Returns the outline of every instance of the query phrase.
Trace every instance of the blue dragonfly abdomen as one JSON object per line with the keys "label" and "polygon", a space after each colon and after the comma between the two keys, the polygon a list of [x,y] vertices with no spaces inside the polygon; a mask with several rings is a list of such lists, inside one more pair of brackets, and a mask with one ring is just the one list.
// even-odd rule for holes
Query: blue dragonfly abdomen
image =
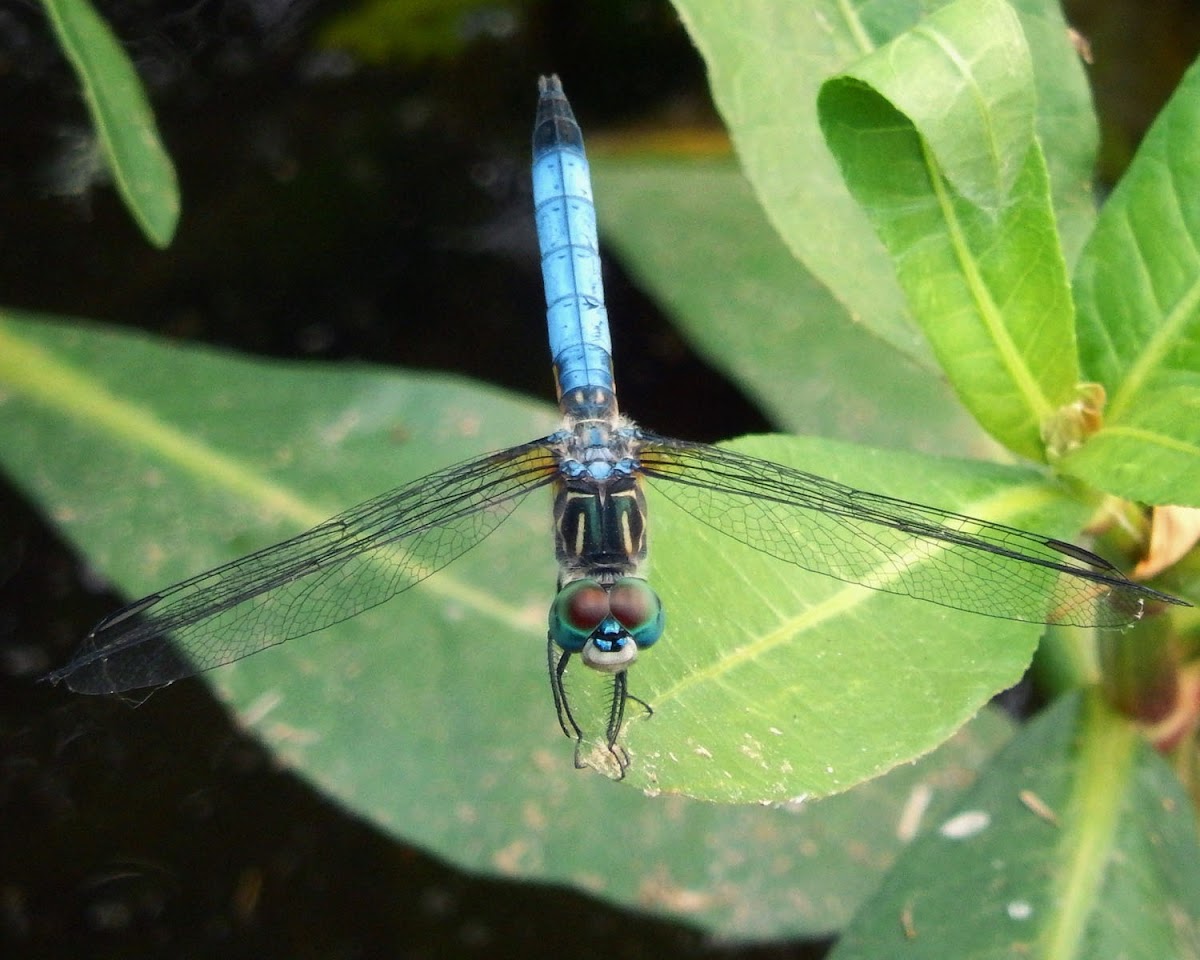
{"label": "blue dragonfly abdomen", "polygon": [[547,307],[548,335],[559,400],[586,387],[614,391],[609,327],[603,292],[599,246],[589,168],[580,129],[556,75],[539,80],[540,93],[534,130],[532,175],[535,213]]}

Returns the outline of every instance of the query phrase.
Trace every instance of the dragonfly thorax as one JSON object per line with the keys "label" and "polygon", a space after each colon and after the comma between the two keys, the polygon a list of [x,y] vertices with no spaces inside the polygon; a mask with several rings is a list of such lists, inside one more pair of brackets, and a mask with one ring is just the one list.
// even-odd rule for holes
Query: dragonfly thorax
{"label": "dragonfly thorax", "polygon": [[629,419],[618,414],[614,406],[607,408],[576,407],[565,413],[562,427],[553,437],[560,473],[567,480],[587,475],[598,482],[620,475],[632,476],[637,467],[637,456],[641,441],[641,433]]}
{"label": "dragonfly thorax", "polygon": [[584,577],[636,575],[647,554],[645,498],[637,472],[638,431],[629,422],[619,418],[613,420],[593,419],[567,422],[557,439],[559,466],[554,486],[554,529],[561,584]]}

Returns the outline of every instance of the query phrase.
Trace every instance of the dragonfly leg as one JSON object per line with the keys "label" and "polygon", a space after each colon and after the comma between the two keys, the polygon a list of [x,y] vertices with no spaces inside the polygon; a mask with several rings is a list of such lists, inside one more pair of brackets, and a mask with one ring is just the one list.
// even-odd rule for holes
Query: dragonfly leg
{"label": "dragonfly leg", "polygon": [[614,688],[609,720],[606,732],[606,746],[618,765],[619,771],[618,780],[623,779],[631,762],[627,750],[617,742],[623,726],[626,706],[629,701],[633,701],[643,709],[648,717],[653,716],[654,712],[653,707],[646,701],[631,693],[628,688],[628,671],[621,671],[614,675]]}
{"label": "dragonfly leg", "polygon": [[627,671],[621,670],[613,676],[613,693],[610,708],[610,714],[606,730],[606,746],[618,766],[619,774],[616,779],[623,779],[630,764],[630,758],[624,747],[617,743],[623,724],[626,704],[629,698]]}
{"label": "dragonfly leg", "polygon": [[553,698],[558,720],[564,735],[575,740],[578,746],[583,736],[582,730],[571,712],[563,683],[563,678],[571,656],[570,652],[562,651],[555,643],[552,637],[548,637],[547,650],[547,659]]}
{"label": "dragonfly leg", "polygon": [[613,752],[623,724],[625,706],[629,697],[627,671],[621,670],[613,676],[613,692],[609,719],[606,732],[606,740],[609,750]]}
{"label": "dragonfly leg", "polygon": [[[585,769],[590,765],[582,759],[583,732],[571,711],[563,680],[571,655],[569,651],[560,651],[552,637],[548,639],[548,661],[552,691],[559,724],[564,734],[575,741],[574,750],[574,765],[576,769]],[[624,775],[625,765],[621,765],[618,757],[622,779]]]}
{"label": "dragonfly leg", "polygon": [[627,699],[631,700],[640,706],[644,711],[647,717],[652,717],[654,714],[654,709],[648,702],[633,694],[627,691],[626,694]]}
{"label": "dragonfly leg", "polygon": [[[575,741],[574,764],[577,769],[584,769],[592,765],[585,761],[582,754],[584,737],[583,731],[571,710],[563,679],[571,657],[571,653],[560,649],[550,637],[547,649],[547,660],[553,697],[559,724],[564,734]],[[628,693],[627,672],[622,671],[614,676],[614,685],[609,717],[606,729],[606,747],[616,763],[618,771],[617,780],[623,779],[630,763],[627,751],[617,743],[623,722],[626,701],[631,698],[652,714],[651,708],[644,701]]]}

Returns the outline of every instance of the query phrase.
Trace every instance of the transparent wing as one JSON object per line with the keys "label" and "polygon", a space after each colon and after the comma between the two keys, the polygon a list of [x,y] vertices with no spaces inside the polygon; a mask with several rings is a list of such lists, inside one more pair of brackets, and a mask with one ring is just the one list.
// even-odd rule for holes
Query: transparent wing
{"label": "transparent wing", "polygon": [[545,439],[454,465],[365,502],[297,536],[176,584],[131,604],[98,623],[71,662],[47,678],[82,693],[107,693],[159,685],[219,666],[355,616],[409,588],[463,554],[494,530],[531,490],[548,484],[556,474],[557,461]]}
{"label": "transparent wing", "polygon": [[856,489],[808,473],[721,448],[645,434],[640,459],[644,476],[665,482],[654,484],[656,490],[693,516],[722,533],[777,558],[843,581],[999,618],[1081,626],[1122,627],[1140,618],[1145,600],[1185,603],[1128,580],[1106,560],[1074,545],[1010,527]]}

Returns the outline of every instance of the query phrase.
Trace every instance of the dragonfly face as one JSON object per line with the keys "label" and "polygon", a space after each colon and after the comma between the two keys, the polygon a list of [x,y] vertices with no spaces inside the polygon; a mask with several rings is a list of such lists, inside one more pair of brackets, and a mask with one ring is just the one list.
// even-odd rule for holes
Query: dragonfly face
{"label": "dragonfly face", "polygon": [[561,587],[550,609],[549,622],[550,639],[565,653],[578,653],[585,664],[602,672],[613,673],[624,670],[635,661],[639,650],[651,646],[661,635],[665,624],[661,600],[647,581],[638,577],[621,577],[610,583],[591,578],[575,580]]}

